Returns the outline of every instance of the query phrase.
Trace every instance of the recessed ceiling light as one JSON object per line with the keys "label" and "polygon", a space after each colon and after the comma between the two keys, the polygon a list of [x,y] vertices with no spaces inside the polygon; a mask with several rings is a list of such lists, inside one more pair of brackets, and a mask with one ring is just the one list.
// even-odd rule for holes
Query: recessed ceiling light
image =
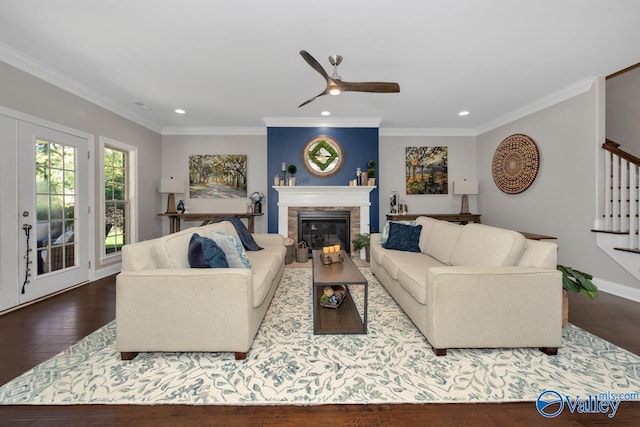
{"label": "recessed ceiling light", "polygon": [[331,113],[328,111],[323,111],[322,110],[321,115],[325,116],[329,116]]}
{"label": "recessed ceiling light", "polygon": [[186,114],[186,111],[182,109],[177,109],[176,108],[175,113],[180,114]]}
{"label": "recessed ceiling light", "polygon": [[469,111],[463,110],[464,111],[460,111],[459,114],[458,112],[459,116],[465,116],[469,115]]}

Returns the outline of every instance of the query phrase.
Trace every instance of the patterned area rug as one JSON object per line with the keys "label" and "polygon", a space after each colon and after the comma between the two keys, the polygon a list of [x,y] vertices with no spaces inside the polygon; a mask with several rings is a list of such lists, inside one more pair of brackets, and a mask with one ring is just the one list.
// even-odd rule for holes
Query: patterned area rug
{"label": "patterned area rug", "polygon": [[[535,401],[542,390],[549,389],[572,395],[598,394],[604,392],[640,392],[640,358],[570,324],[564,330],[564,343],[557,356],[547,356],[535,349],[485,349],[449,350],[447,357],[436,357],[427,342],[366,267],[361,269],[370,282],[369,299],[369,333],[365,335],[312,335],[311,268],[288,268],[246,360],[236,361],[231,353],[141,353],[134,361],[122,362],[116,350],[114,321],[96,331],[62,353],[38,366],[0,388],[0,403],[5,404],[184,404],[203,405],[214,404],[237,405],[401,403],[492,402]],[[355,293],[353,298],[361,301],[362,295]]]}

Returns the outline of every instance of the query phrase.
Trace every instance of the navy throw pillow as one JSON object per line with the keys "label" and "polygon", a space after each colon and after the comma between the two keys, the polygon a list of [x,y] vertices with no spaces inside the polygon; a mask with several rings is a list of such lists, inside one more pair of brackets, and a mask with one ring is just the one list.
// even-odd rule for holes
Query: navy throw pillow
{"label": "navy throw pillow", "polygon": [[191,237],[189,244],[188,251],[188,258],[189,264],[191,268],[210,268],[203,255],[202,244],[202,238],[195,232]]}
{"label": "navy throw pillow", "polygon": [[414,226],[397,223],[392,222],[390,225],[389,236],[383,247],[386,249],[392,249],[413,252],[420,252],[419,243],[420,234],[422,229],[422,225],[418,225]]}
{"label": "navy throw pillow", "polygon": [[188,260],[191,268],[228,268],[229,266],[224,252],[213,240],[194,233],[191,237],[188,250]]}

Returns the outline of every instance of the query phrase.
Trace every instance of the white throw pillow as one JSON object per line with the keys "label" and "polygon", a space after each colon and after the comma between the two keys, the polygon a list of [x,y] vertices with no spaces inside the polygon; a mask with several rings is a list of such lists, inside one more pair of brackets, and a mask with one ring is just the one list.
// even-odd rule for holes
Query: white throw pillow
{"label": "white throw pillow", "polygon": [[209,237],[216,242],[217,245],[224,251],[230,268],[241,268],[252,269],[251,265],[244,248],[237,238],[230,234],[211,230],[209,233]]}

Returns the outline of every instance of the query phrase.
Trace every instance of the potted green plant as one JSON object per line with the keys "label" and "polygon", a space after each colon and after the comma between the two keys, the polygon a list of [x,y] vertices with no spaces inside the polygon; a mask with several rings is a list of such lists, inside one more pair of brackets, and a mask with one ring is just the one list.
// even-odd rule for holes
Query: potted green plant
{"label": "potted green plant", "polygon": [[297,171],[297,166],[293,164],[289,164],[287,167],[287,172],[290,174],[289,183],[290,186],[295,186],[296,180],[295,175]]}
{"label": "potted green plant", "polygon": [[373,160],[369,160],[368,165],[367,175],[368,177],[368,181],[367,185],[371,186],[375,186],[376,174],[376,162]]}
{"label": "potted green plant", "polygon": [[354,240],[352,240],[354,252],[359,251],[364,248],[366,256],[366,261],[369,262],[370,260],[370,255],[369,251],[370,247],[370,233],[359,233]]}
{"label": "potted green plant", "polygon": [[568,292],[583,293],[592,300],[598,296],[598,287],[592,282],[593,276],[589,274],[567,266],[557,265],[557,269],[562,272],[563,295],[562,308],[562,328],[568,323]]}

